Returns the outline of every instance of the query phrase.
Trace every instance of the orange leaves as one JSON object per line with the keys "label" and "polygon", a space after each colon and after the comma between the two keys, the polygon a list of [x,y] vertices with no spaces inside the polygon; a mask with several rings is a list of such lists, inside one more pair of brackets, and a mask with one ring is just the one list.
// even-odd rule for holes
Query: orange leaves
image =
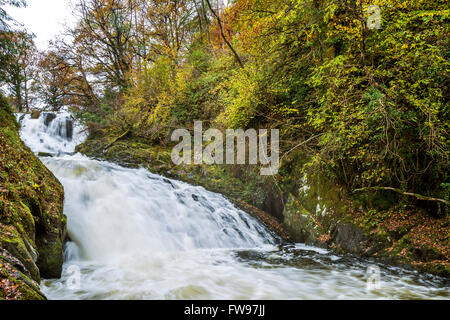
{"label": "orange leaves", "polygon": [[4,279],[0,280],[0,289],[3,290],[4,294],[6,300],[16,300],[19,298],[20,294],[19,290],[19,285],[12,281],[12,280],[7,279]]}

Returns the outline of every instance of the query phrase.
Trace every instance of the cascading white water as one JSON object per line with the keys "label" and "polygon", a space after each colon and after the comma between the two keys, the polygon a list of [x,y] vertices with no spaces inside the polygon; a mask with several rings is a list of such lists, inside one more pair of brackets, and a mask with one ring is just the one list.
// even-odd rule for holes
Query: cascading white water
{"label": "cascading white water", "polygon": [[83,127],[74,122],[71,116],[68,112],[51,113],[43,112],[38,119],[32,119],[31,114],[16,114],[16,118],[21,125],[20,135],[23,141],[36,153],[42,152],[56,155],[63,153],[73,153],[77,145],[84,141],[87,135]]}
{"label": "cascading white water", "polygon": [[437,278],[427,278],[405,270],[379,265],[381,276],[381,289],[368,291],[366,286],[368,262],[336,256],[325,250],[302,245],[277,247],[277,239],[256,220],[234,206],[222,196],[181,182],[170,180],[141,169],[127,169],[111,163],[93,160],[79,154],[72,155],[75,145],[83,139],[80,127],[75,126],[73,139],[68,139],[62,127],[66,122],[68,114],[60,114],[47,126],[43,117],[34,121],[28,115],[22,119],[22,137],[34,152],[49,152],[60,156],[41,158],[45,164],[64,185],[66,197],[65,208],[71,241],[66,244],[64,272],[61,279],[43,281],[42,290],[50,299],[306,299],[421,298],[448,297],[448,286]]}
{"label": "cascading white water", "polygon": [[123,253],[162,252],[186,251],[200,249],[225,248],[254,248],[273,243],[272,236],[252,218],[246,216],[244,212],[237,210],[224,198],[200,188],[167,179],[151,174],[145,169],[135,170],[127,169],[111,164],[90,160],[82,156],[59,158],[56,167],[51,159],[43,160],[66,187],[67,204],[66,208],[69,219],[72,240],[80,244],[81,252],[72,255],[77,258],[95,259],[107,261]]}

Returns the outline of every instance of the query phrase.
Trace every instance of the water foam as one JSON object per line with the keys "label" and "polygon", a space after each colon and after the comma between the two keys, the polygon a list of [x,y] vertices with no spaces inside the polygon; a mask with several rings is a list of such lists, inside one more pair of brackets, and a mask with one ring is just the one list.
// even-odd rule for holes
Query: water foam
{"label": "water foam", "polygon": [[337,256],[327,250],[300,245],[278,248],[276,238],[255,219],[237,208],[221,195],[183,183],[152,174],[143,169],[130,169],[106,162],[93,160],[79,154],[70,154],[85,137],[82,126],[76,126],[71,140],[63,127],[71,115],[62,112],[47,126],[43,115],[37,121],[26,115],[18,115],[22,125],[21,136],[34,152],[48,152],[57,156],[42,158],[43,162],[64,185],[66,198],[65,204],[70,240],[66,245],[64,271],[61,279],[44,280],[41,287],[49,299],[380,299],[389,298],[406,299],[449,298],[448,284],[434,277],[426,278],[417,273],[380,265],[381,289],[369,291],[366,287],[368,261]]}

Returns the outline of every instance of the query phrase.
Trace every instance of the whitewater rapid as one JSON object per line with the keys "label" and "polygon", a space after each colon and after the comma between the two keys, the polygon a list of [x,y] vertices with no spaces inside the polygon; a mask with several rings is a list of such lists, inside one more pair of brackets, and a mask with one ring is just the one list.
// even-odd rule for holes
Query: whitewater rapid
{"label": "whitewater rapid", "polygon": [[[55,156],[40,158],[63,184],[65,191],[65,213],[68,219],[69,240],[65,248],[65,260],[62,278],[44,280],[40,287],[49,299],[410,299],[449,298],[449,287],[445,280],[356,258],[336,256],[327,250],[301,245],[281,245],[280,240],[255,219],[237,208],[224,197],[201,188],[153,174],[144,169],[129,169],[107,162],[94,160],[74,152],[75,146],[86,138],[83,127],[74,123],[73,136],[69,139],[66,126],[70,115],[62,112],[47,126],[43,114],[39,119],[18,115],[22,126],[21,137],[35,153],[46,152]],[[379,286],[368,289],[369,272],[374,269],[379,271]]]}

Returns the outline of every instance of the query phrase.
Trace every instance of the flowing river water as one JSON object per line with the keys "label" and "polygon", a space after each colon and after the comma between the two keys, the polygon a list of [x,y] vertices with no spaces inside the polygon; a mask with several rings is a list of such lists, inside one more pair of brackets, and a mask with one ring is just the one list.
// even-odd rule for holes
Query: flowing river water
{"label": "flowing river water", "polygon": [[69,128],[70,114],[60,113],[51,122],[46,124],[46,113],[36,120],[27,115],[17,115],[22,126],[21,137],[34,152],[50,153],[54,156],[40,158],[65,187],[65,213],[68,218],[68,229],[70,240],[65,247],[65,261],[62,279],[42,280],[41,289],[49,299],[437,299],[449,299],[450,288],[447,280],[358,258],[335,255],[330,251],[301,244],[285,245],[253,217],[238,209],[224,197],[201,188],[155,175],[144,169],[129,169],[107,162],[94,160],[73,152],[75,146],[85,138],[80,127]]}

